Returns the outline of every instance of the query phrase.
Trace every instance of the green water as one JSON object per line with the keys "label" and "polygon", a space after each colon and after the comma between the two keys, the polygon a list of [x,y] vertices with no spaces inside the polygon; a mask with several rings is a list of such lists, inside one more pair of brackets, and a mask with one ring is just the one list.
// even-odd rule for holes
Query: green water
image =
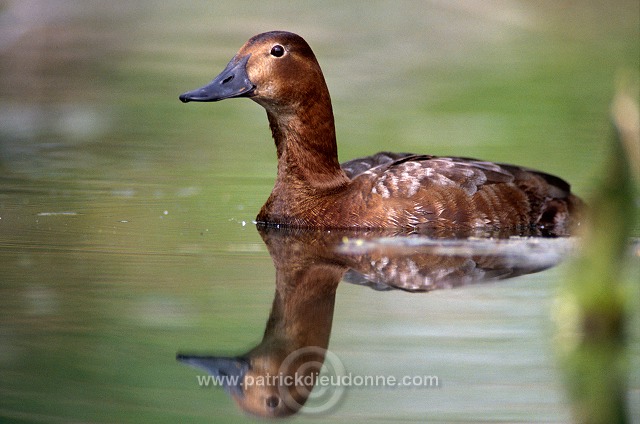
{"label": "green water", "polygon": [[[276,155],[262,108],[248,100],[182,105],[176,96],[212,79],[250,35],[280,28],[299,33],[312,45],[325,74],[333,98],[341,161],[383,150],[477,157],[539,168],[569,180],[578,195],[589,198],[609,135],[608,108],[620,69],[640,69],[639,8],[637,1],[599,2],[307,2],[193,1],[171,2],[0,2],[0,422],[243,422],[248,419],[222,389],[198,388],[195,371],[176,362],[175,354],[182,351],[238,355],[260,342],[274,297],[275,272],[271,257],[251,221],[272,189]],[[566,267],[562,266],[505,281],[427,293],[380,292],[348,283],[338,286],[329,348],[354,375],[437,375],[442,383],[436,388],[351,387],[334,409],[317,417],[299,416],[293,420],[320,422],[407,421],[568,422],[569,410],[554,356],[552,302]],[[630,406],[636,420],[640,417],[640,334],[636,315],[631,338]]]}

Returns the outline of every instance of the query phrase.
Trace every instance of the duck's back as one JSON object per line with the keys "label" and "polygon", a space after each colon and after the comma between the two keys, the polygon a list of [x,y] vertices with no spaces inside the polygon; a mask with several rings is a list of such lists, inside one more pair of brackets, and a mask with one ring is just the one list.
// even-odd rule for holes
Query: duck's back
{"label": "duck's back", "polygon": [[569,184],[555,176],[521,167],[457,157],[441,157],[403,153],[382,152],[375,155],[350,161],[342,164],[342,168],[352,181],[352,191],[367,193],[364,199],[369,212],[362,218],[373,227],[378,226],[378,219],[383,217],[401,227],[411,227],[419,229],[471,228],[536,230],[549,235],[567,235],[575,222],[574,213],[582,202],[571,194]]}

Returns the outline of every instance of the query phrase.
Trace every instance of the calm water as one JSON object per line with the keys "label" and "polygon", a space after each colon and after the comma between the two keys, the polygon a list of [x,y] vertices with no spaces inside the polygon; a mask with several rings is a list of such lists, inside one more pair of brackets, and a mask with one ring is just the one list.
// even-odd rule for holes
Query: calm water
{"label": "calm water", "polygon": [[[0,4],[0,422],[245,422],[246,416],[223,389],[199,387],[197,376],[205,374],[176,361],[176,353],[236,357],[261,344],[277,292],[275,264],[286,271],[328,261],[339,280],[345,265],[378,282],[407,269],[433,270],[435,261],[446,267],[438,274],[458,276],[427,288],[464,285],[425,293],[384,290],[353,284],[360,277],[351,273],[309,303],[334,309],[329,328],[286,313],[270,320],[324,331],[332,359],[356,376],[438,376],[438,387],[348,387],[329,410],[295,416],[294,420],[315,422],[410,421],[567,422],[569,411],[554,356],[553,300],[567,269],[565,265],[501,281],[470,285],[480,276],[505,277],[513,274],[522,256],[487,262],[448,247],[454,261],[407,257],[405,253],[431,254],[431,246],[402,246],[398,267],[361,268],[393,256],[387,252],[349,250],[368,245],[325,236],[314,238],[342,248],[305,252],[303,266],[288,254],[272,257],[274,246],[296,247],[296,239],[266,243],[251,221],[272,189],[276,156],[262,109],[248,100],[182,105],[176,96],[211,79],[250,35],[275,28],[301,33],[313,47],[324,70],[334,101],[341,161],[383,150],[471,156],[540,168],[568,179],[578,194],[587,198],[599,171],[608,133],[608,106],[618,72],[640,67],[638,2],[570,2],[362,2],[309,3],[271,2],[87,2],[22,0]],[[533,246],[516,241],[505,248],[550,266],[561,256],[571,256],[572,242],[549,241]],[[631,407],[636,420],[640,419],[640,327],[636,313],[631,340]],[[630,277],[638,276],[637,260]]]}

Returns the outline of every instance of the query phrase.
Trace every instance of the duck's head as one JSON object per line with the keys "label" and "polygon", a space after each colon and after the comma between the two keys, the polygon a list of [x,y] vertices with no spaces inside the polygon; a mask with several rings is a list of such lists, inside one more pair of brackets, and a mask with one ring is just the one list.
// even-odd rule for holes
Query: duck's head
{"label": "duck's head", "polygon": [[268,110],[277,109],[281,112],[308,99],[311,93],[315,95],[326,92],[326,85],[319,65],[310,47],[303,38],[293,33],[282,31],[273,31],[257,35],[248,40],[231,60],[222,72],[208,84],[200,88],[184,93],[179,97],[182,102],[196,101],[205,102],[237,97],[248,97],[260,104]]}
{"label": "duck's head", "polygon": [[[246,355],[234,357],[183,355],[178,353],[176,359],[181,362],[206,371],[213,377],[214,385],[221,385],[243,411],[259,417],[285,417],[297,413],[307,401],[315,384],[317,376],[324,360],[324,348],[308,347],[304,354],[296,354],[299,350],[291,351],[278,345],[279,340],[267,339]],[[293,361],[289,358],[293,353]]]}

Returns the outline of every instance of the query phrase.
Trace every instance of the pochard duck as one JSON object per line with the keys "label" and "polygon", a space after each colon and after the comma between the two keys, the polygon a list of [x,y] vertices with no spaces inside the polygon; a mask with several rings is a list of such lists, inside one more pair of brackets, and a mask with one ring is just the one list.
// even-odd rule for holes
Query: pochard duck
{"label": "pochard duck", "polygon": [[524,231],[535,229],[553,235],[565,235],[574,224],[581,201],[571,193],[569,184],[558,177],[522,167],[464,158],[384,152],[340,164],[338,160],[334,119],[329,92],[321,69],[311,48],[302,37],[284,30],[257,34],[245,43],[220,74],[207,85],[179,96],[181,102],[207,102],[247,96],[265,108],[277,152],[277,178],[271,194],[255,219],[259,223],[302,228],[399,229],[411,231],[448,230],[495,230]]}

